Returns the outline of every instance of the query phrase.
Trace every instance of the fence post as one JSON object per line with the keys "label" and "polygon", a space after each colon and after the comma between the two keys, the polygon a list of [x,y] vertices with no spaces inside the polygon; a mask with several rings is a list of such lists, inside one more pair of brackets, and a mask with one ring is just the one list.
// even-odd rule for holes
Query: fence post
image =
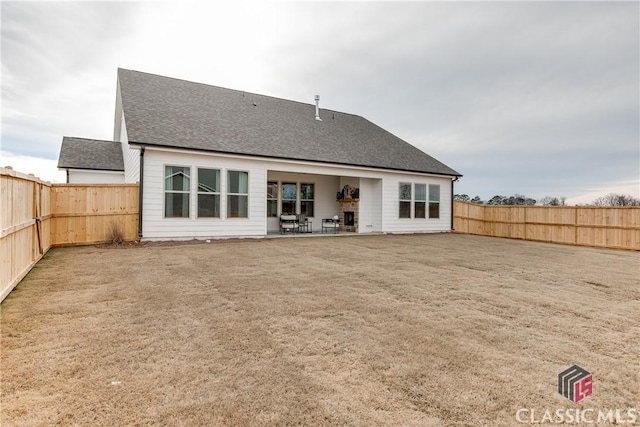
{"label": "fence post", "polygon": [[574,244],[577,245],[578,243],[578,208],[576,205],[574,208]]}
{"label": "fence post", "polygon": [[525,203],[524,208],[524,240],[527,240],[527,206]]}

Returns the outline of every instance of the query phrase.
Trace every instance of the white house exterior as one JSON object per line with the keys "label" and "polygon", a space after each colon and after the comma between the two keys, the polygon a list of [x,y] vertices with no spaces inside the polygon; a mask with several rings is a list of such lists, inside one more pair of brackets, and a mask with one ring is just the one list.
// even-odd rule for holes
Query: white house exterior
{"label": "white house exterior", "polygon": [[66,171],[66,183],[84,183],[88,184],[99,183],[124,183],[125,180],[121,146],[113,141],[96,140],[81,138],[63,137],[58,164],[58,168]]}
{"label": "white house exterior", "polygon": [[67,171],[67,183],[82,184],[111,184],[124,183],[124,172],[112,171],[87,170],[68,168]]}
{"label": "white house exterior", "polygon": [[413,233],[450,231],[452,227],[452,183],[460,177],[459,173],[370,122],[358,116],[322,109],[317,106],[121,69],[118,73],[114,141],[121,144],[124,182],[140,182],[141,213],[140,238],[154,240],[229,237],[255,237],[279,232],[279,214],[290,213],[305,214],[311,224],[310,231],[321,232],[322,219],[340,215],[341,232],[368,233]]}

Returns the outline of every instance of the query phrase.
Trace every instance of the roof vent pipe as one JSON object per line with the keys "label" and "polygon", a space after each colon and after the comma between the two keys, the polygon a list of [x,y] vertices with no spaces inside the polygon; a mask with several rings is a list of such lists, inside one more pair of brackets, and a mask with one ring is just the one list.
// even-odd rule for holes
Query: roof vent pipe
{"label": "roof vent pipe", "polygon": [[322,120],[319,115],[319,103],[320,97],[319,95],[315,95],[316,112],[315,113],[315,120],[322,121]]}

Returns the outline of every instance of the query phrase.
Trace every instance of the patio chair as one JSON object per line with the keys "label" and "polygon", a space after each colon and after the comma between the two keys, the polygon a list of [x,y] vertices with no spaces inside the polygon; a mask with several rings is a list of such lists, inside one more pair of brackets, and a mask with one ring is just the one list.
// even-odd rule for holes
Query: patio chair
{"label": "patio chair", "polygon": [[339,230],[339,224],[340,226],[339,218],[336,214],[334,217],[330,218],[326,218],[322,219],[322,232],[324,233],[326,229],[327,231],[333,229],[335,234],[337,234]]}
{"label": "patio chair", "polygon": [[285,235],[287,231],[291,233],[297,233],[299,230],[299,224],[297,215],[293,214],[288,215],[280,215],[280,233]]}
{"label": "patio chair", "polygon": [[312,233],[312,222],[303,214],[298,215],[299,232],[302,233]]}

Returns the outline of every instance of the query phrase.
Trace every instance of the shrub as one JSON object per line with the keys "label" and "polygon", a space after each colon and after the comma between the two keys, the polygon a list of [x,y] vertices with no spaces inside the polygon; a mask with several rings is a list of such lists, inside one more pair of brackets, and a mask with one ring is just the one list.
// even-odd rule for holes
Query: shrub
{"label": "shrub", "polygon": [[124,232],[121,223],[118,221],[112,221],[110,224],[107,239],[110,244],[117,245],[121,245],[124,241]]}

